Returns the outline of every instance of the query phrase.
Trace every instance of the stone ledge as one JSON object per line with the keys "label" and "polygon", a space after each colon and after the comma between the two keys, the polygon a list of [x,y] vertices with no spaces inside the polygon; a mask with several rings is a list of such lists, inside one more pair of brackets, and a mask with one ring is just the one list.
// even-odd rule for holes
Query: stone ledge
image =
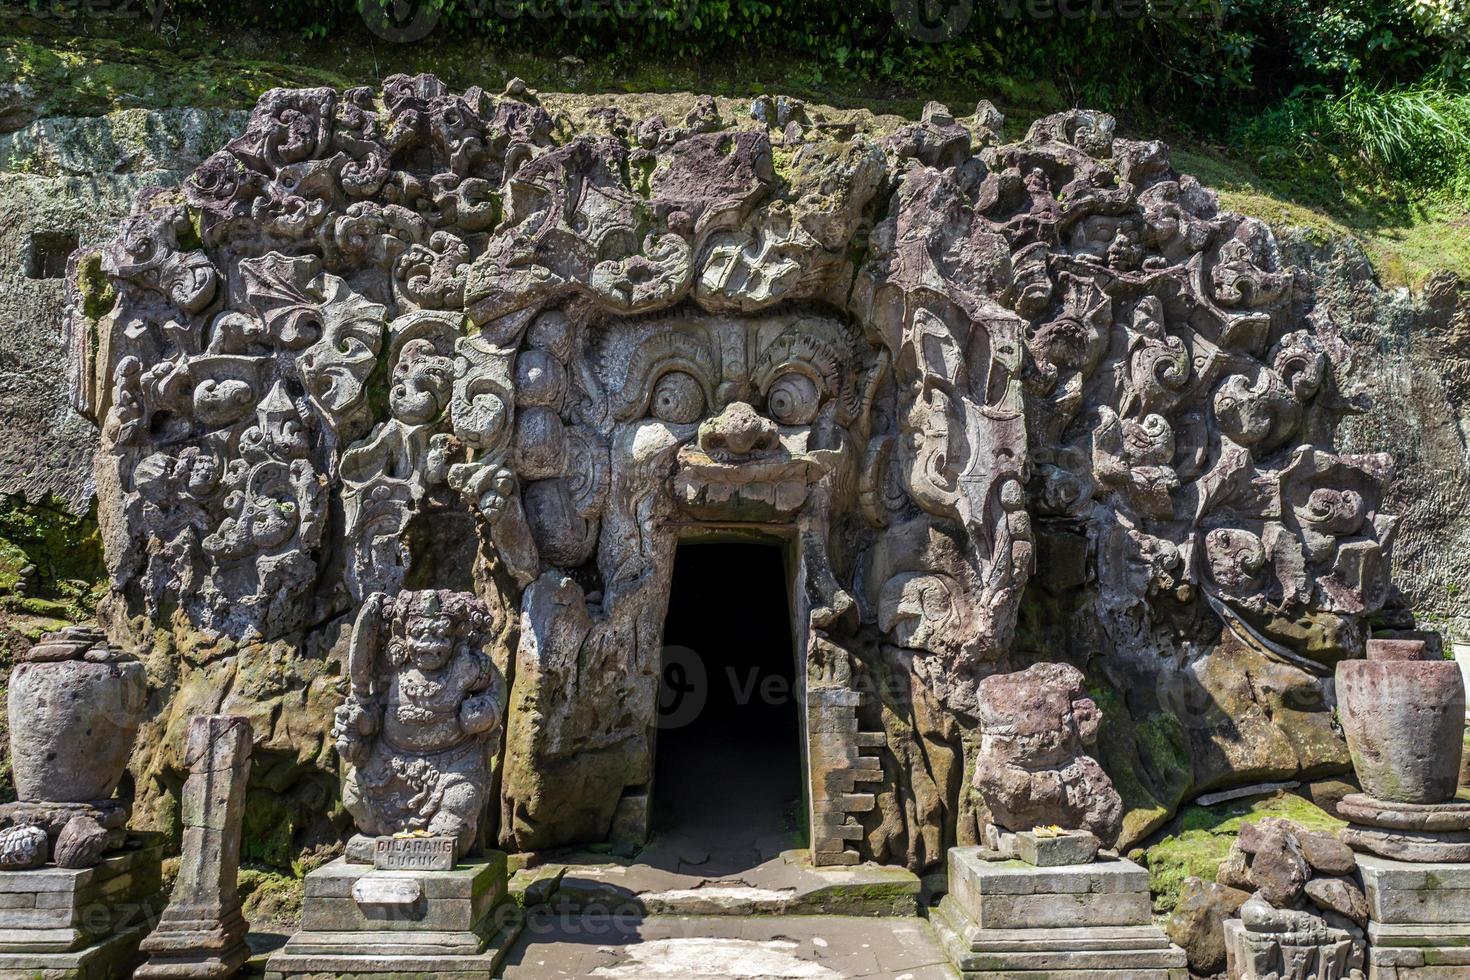
{"label": "stone ledge", "polygon": [[525,905],[547,904],[559,911],[574,912],[591,907],[643,916],[697,915],[701,916],[794,915],[916,916],[921,883],[918,876],[904,868],[866,864],[845,867],[817,867],[801,852],[789,851],[753,869],[726,877],[703,877],[684,872],[670,872],[642,863],[623,866],[612,864],[550,863],[516,872],[511,884],[511,893],[523,895]]}
{"label": "stone ledge", "polygon": [[1188,980],[1185,951],[1172,945],[1158,927],[990,930],[978,928],[951,896],[945,899],[930,920],[951,963],[955,965],[965,980],[1142,980]]}
{"label": "stone ledge", "polygon": [[1433,947],[1456,948],[1470,948],[1470,924],[1387,924],[1370,921],[1367,933],[1370,944],[1375,948],[1429,948]]}
{"label": "stone ledge", "polygon": [[145,923],[123,931],[101,942],[71,952],[14,952],[0,953],[0,980],[36,980],[39,976],[51,980],[110,980],[131,975],[131,970],[142,960],[137,947],[151,927]]}
{"label": "stone ledge", "polygon": [[[496,973],[520,931],[521,923],[517,921],[480,944],[478,951],[459,954],[433,951],[433,947],[406,944],[401,936],[383,937],[376,942],[366,942],[364,933],[347,936],[349,944],[333,950],[327,946],[313,947],[314,940],[298,945],[295,938],[266,962],[265,980],[282,980],[331,976],[343,980],[360,977],[417,976],[463,980],[485,980]],[[398,951],[376,950],[373,946],[384,946]]]}

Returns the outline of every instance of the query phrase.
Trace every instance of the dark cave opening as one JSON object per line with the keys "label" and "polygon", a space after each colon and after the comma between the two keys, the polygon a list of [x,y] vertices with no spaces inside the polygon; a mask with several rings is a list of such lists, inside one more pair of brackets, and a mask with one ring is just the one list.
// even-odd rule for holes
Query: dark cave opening
{"label": "dark cave opening", "polygon": [[693,851],[710,851],[712,864],[757,863],[805,843],[802,739],[784,551],[777,543],[683,543],[677,553],[665,626],[656,757],[653,827],[656,834],[694,843]]}

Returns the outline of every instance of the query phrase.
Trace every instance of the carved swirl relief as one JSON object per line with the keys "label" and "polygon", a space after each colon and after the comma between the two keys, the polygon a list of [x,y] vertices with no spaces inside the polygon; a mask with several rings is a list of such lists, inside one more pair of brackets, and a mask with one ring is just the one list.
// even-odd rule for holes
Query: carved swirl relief
{"label": "carved swirl relief", "polygon": [[[1384,604],[1394,519],[1379,512],[1389,460],[1334,454],[1330,430],[1347,403],[1333,381],[1342,349],[1261,223],[1219,210],[1213,194],[1170,168],[1163,145],[1118,139],[1110,116],[1076,111],[1040,120],[1022,142],[995,146],[993,109],[967,129],[937,107],[888,138],[793,136],[727,124],[707,99],[683,123],[569,133],[534,99],[451,92],[433,76],[393,76],[381,89],[269,91],[243,133],[200,166],[181,194],[153,194],[101,254],[118,300],[95,322],[72,304],[78,404],[97,409],[99,509],[118,609],[240,639],[300,638],[357,610],[371,596],[415,588],[472,589],[523,615],[507,711],[509,771],[503,792],[539,845],[575,835],[556,829],[554,781],[578,751],[628,751],[627,775],[585,819],[606,828],[644,783],[658,633],[677,528],[716,525],[772,528],[796,543],[806,648],[875,649],[973,735],[979,680],[1007,668],[1042,525],[1083,528],[1092,544],[1097,605],[1119,642],[1166,603],[1197,607],[1269,645],[1283,645],[1281,623],[1322,614],[1355,623]],[[586,727],[550,691],[629,708],[611,729]]]}

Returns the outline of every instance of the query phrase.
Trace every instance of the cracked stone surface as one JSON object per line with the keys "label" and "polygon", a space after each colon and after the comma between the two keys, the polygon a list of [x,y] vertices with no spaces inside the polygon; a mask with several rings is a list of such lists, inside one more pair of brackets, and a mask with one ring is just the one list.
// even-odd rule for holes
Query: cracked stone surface
{"label": "cracked stone surface", "polygon": [[[819,863],[937,867],[948,847],[979,842],[993,815],[966,783],[982,756],[980,682],[1060,659],[1084,670],[1104,719],[1094,767],[1075,748],[1010,769],[1119,778],[1123,812],[1091,815],[1126,847],[1160,824],[1193,789],[1347,767],[1346,751],[1331,723],[1330,666],[1361,649],[1366,623],[1393,601],[1393,461],[1370,445],[1342,452],[1338,424],[1361,404],[1356,351],[1264,222],[1222,209],[1214,193],[1173,168],[1163,143],[1121,138],[1107,113],[1078,109],[1040,119],[1009,143],[988,103],[964,117],[931,103],[918,121],[828,120],[789,101],[779,126],[769,110],[703,98],[640,118],[610,102],[563,116],[522,86],[501,95],[400,74],[373,88],[273,90],[179,188],[140,194],[112,240],[72,256],[65,338],[73,407],[101,429],[94,476],[111,586],[99,614],[116,642],[147,651],[161,690],[133,761],[142,819],[168,827],[180,729],[190,712],[227,710],[258,718],[272,785],[291,796],[302,838],[333,839],[319,800],[338,775],[326,729],[350,661],[349,622],[368,596],[424,587],[477,597],[496,627],[483,652],[505,676],[504,729],[486,825],[460,828],[514,852],[594,842],[636,848],[649,833],[663,623],[681,528],[741,525],[792,541],[792,616],[807,704],[811,847]],[[1060,792],[1033,820],[1069,824],[1079,808]]]}
{"label": "cracked stone surface", "polygon": [[802,916],[746,918],[655,917],[634,923],[605,919],[531,920],[520,943],[512,950],[503,974],[509,980],[554,980],[558,978],[625,978],[629,980],[720,978],[727,980],[846,980],[853,977],[880,980],[957,980],[958,975],[947,963],[928,923],[919,918],[877,919]]}

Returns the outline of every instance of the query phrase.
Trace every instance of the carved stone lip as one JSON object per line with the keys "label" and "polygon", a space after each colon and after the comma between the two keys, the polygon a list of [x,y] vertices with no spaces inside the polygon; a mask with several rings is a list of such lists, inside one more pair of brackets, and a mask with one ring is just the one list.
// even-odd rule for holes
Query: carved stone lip
{"label": "carved stone lip", "polygon": [[677,468],[671,484],[674,498],[683,509],[698,516],[727,517],[758,511],[763,516],[792,516],[806,503],[809,487],[827,475],[828,468],[821,460],[803,455],[775,455],[751,458],[736,462],[718,461],[696,446],[686,446],[679,452]]}

